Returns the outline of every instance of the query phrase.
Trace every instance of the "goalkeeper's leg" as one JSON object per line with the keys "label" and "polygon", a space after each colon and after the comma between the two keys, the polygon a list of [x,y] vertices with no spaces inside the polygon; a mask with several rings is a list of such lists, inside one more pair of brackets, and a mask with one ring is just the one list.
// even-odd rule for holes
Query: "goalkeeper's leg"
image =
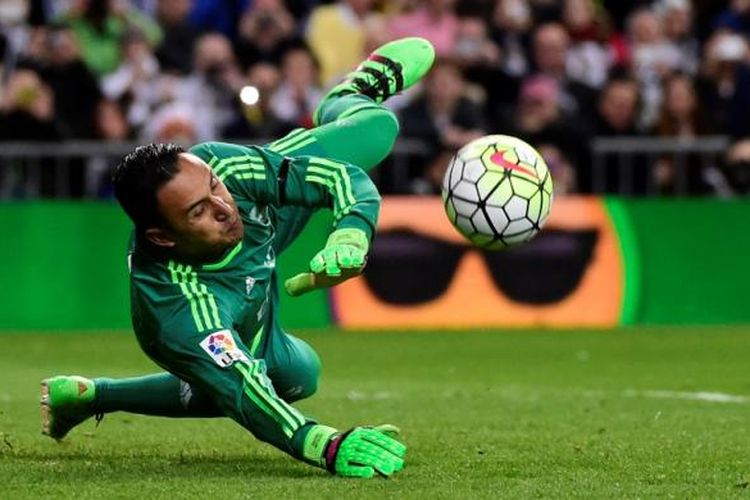
{"label": "goalkeeper's leg", "polygon": [[268,145],[273,150],[285,155],[295,156],[302,155],[321,156],[353,164],[368,171],[378,164],[390,153],[399,129],[395,114],[380,105],[391,96],[414,85],[427,73],[434,61],[435,56],[433,47],[428,41],[420,38],[404,38],[386,44],[378,48],[338,85],[329,91],[314,113],[315,128],[311,130],[297,129],[287,136]]}
{"label": "goalkeeper's leg", "polygon": [[204,392],[171,374],[165,372],[144,376],[115,379],[109,378],[99,378],[91,379],[79,376],[57,376],[43,380],[41,392],[42,433],[56,439],[62,439],[71,429],[93,416],[119,411],[148,415],[179,418],[184,417],[218,417],[224,415]]}
{"label": "goalkeeper's leg", "polygon": [[[297,129],[285,137],[265,146],[279,153],[290,156],[319,156],[350,163],[368,171],[375,167],[390,153],[399,130],[398,120],[393,112],[380,105],[389,97],[414,85],[426,74],[434,61],[434,49],[428,41],[420,38],[406,38],[388,43],[377,49],[338,85],[329,91],[316,110],[314,116],[316,127],[310,130]],[[277,234],[274,246],[277,253],[281,253],[301,233],[313,211],[304,207],[284,207],[277,212]]]}
{"label": "goalkeeper's leg", "polygon": [[377,104],[371,98],[358,94],[351,94],[327,98],[322,105],[331,110],[326,113],[328,121],[321,125],[312,129],[297,129],[286,136],[266,146],[272,150],[287,156],[317,156],[347,162],[369,171],[377,165],[390,153],[399,130],[397,118],[391,111]]}

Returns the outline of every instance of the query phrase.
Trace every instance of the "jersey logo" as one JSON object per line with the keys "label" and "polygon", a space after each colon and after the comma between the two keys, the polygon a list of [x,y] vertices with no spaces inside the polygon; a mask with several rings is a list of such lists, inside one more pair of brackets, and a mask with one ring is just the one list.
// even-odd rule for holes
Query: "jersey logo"
{"label": "jersey logo", "polygon": [[249,361],[246,355],[237,346],[230,330],[226,329],[209,334],[201,341],[200,345],[220,367],[229,367],[236,361]]}

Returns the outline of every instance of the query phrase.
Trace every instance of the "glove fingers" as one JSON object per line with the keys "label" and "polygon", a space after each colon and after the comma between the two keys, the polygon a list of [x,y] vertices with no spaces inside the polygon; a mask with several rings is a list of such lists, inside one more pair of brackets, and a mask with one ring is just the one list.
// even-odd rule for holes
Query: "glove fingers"
{"label": "glove fingers", "polygon": [[367,467],[381,475],[386,477],[391,475],[396,471],[403,467],[403,460],[390,456],[385,452],[374,447],[369,449],[365,448],[351,453],[348,462],[351,465],[359,465]]}
{"label": "glove fingers", "polygon": [[373,467],[364,464],[356,463],[348,463],[337,467],[336,474],[345,477],[370,478],[374,477],[375,471]]}
{"label": "glove fingers", "polygon": [[362,439],[379,447],[399,458],[405,455],[407,449],[405,445],[390,437],[384,433],[374,429],[366,429],[367,432],[363,434]]}
{"label": "glove fingers", "polygon": [[365,253],[358,249],[352,250],[352,264],[351,262],[352,267],[359,268],[363,267],[365,263]]}
{"label": "glove fingers", "polygon": [[353,261],[352,248],[347,246],[342,246],[337,250],[338,262],[342,269],[348,269],[353,267]]}
{"label": "glove fingers", "polygon": [[326,265],[326,260],[322,252],[320,252],[311,260],[310,265],[310,269],[313,273],[318,274],[322,272]]}
{"label": "glove fingers", "polygon": [[374,429],[361,429],[359,434],[356,448],[351,457],[355,460],[361,460],[368,465],[373,466],[378,473],[385,476],[389,476],[395,472],[402,469],[404,464],[403,457],[406,451],[406,447],[402,444]]}
{"label": "glove fingers", "polygon": [[345,270],[352,269],[360,270],[365,264],[365,256],[366,254],[359,249],[352,247],[341,247],[337,249],[338,261],[340,268]]}
{"label": "glove fingers", "polygon": [[329,276],[339,276],[341,273],[341,269],[339,268],[339,264],[340,254],[339,250],[336,250],[329,254],[325,260],[325,274]]}

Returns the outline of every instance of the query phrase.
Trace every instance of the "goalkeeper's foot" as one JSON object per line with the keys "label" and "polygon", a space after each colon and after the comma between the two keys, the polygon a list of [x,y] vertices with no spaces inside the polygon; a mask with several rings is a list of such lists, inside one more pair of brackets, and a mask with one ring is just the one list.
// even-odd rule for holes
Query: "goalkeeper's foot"
{"label": "goalkeeper's foot", "polygon": [[[431,43],[426,39],[414,37],[400,39],[384,44],[371,53],[354,71],[348,74],[344,81],[333,88],[321,102],[325,102],[329,98],[347,94],[358,93],[369,97],[379,104],[394,95],[409,88],[422,79],[431,67],[435,59],[435,52]],[[319,122],[318,117],[321,106],[315,111],[315,124]]]}
{"label": "goalkeeper's foot", "polygon": [[41,382],[41,409],[42,433],[58,440],[64,438],[71,429],[94,415],[91,408],[95,392],[95,385],[92,380],[78,376],[58,376],[46,379]]}

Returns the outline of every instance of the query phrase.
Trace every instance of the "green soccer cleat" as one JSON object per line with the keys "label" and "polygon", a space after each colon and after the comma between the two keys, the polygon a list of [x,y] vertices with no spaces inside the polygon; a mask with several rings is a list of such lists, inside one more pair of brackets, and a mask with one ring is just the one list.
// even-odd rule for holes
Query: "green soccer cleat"
{"label": "green soccer cleat", "polygon": [[94,399],[95,385],[92,380],[78,376],[58,376],[46,379],[41,382],[41,398],[40,402],[41,408],[42,434],[49,436],[57,440],[64,438],[71,429],[94,415],[90,409]]}
{"label": "green soccer cleat", "polygon": [[[394,95],[414,85],[429,71],[435,59],[435,52],[431,43],[426,39],[415,37],[409,37],[396,40],[385,44],[374,51],[352,72],[348,74],[344,81],[331,89],[321,103],[334,96],[356,93],[366,95],[379,104]],[[315,113],[315,124],[319,123],[318,116],[321,108],[320,104]]]}

